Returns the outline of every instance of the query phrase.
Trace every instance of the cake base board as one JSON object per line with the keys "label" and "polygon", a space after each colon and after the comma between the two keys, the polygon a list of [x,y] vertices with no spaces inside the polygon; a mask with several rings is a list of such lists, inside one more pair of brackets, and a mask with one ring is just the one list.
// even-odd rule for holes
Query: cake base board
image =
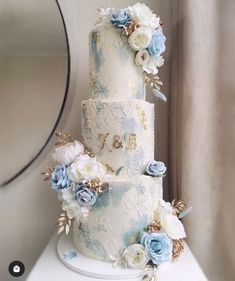
{"label": "cake base board", "polygon": [[[92,259],[85,256],[78,252],[75,248],[72,239],[72,234],[68,235],[61,235],[58,240],[57,245],[57,253],[61,262],[65,265],[70,269],[78,273],[88,276],[96,278],[111,280],[115,279],[116,280],[123,280],[137,278],[143,276],[143,270],[124,269],[120,267],[113,268],[112,263],[105,262]],[[73,251],[77,253],[76,257],[69,259],[65,257],[65,253],[69,251]]]}

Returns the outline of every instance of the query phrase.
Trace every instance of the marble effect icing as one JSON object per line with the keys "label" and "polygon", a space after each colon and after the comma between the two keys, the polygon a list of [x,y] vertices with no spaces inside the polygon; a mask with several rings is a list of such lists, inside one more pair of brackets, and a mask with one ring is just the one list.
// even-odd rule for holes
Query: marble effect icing
{"label": "marble effect icing", "polygon": [[77,249],[83,254],[91,258],[110,262],[109,255],[117,255],[121,249],[125,248],[130,244],[134,242],[138,239],[138,234],[151,222],[154,210],[157,208],[159,200],[162,199],[162,178],[155,178],[143,175],[131,178],[123,177],[110,176],[106,178],[111,190],[101,195],[93,207],[85,221],[80,225],[74,221],[74,228],[73,226],[74,236],[74,242]]}
{"label": "marble effect icing", "polygon": [[82,133],[85,144],[96,156],[97,160],[112,167],[117,175],[126,175],[131,176],[143,173],[146,165],[148,161],[154,159],[154,105],[147,102],[137,100],[118,102],[108,102],[88,100],[82,102]]}
{"label": "marble effect icing", "polygon": [[114,27],[110,24],[103,24],[97,26],[90,34],[90,51],[89,55],[90,61],[90,98],[95,99],[115,100],[116,101],[123,100],[138,99],[145,100],[145,85],[142,71],[135,63],[135,55],[128,43],[126,38],[122,36],[120,30]]}

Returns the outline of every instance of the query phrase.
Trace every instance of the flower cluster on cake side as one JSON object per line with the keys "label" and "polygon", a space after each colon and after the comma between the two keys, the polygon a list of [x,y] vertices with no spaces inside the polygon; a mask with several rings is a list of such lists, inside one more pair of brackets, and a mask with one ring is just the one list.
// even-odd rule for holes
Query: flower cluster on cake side
{"label": "flower cluster on cake side", "polygon": [[[109,192],[109,185],[105,182],[105,178],[108,173],[112,173],[108,167],[96,160],[95,156],[85,149],[82,143],[74,139],[69,135],[61,132],[57,134],[56,147],[52,153],[52,157],[55,163],[54,167],[48,167],[44,173],[45,180],[49,180],[51,188],[57,192],[59,200],[62,202],[62,208],[63,212],[57,222],[58,230],[58,234],[64,232],[68,235],[72,220],[83,222],[89,214],[89,212],[99,196],[101,192]],[[121,266],[125,268],[140,269],[145,269],[143,280],[155,280],[157,272],[156,268],[164,263],[168,262],[179,256],[183,249],[183,240],[186,236],[184,228],[181,220],[191,209],[182,201],[174,201],[170,203],[160,200],[159,205],[153,215],[152,223],[146,226],[141,233],[136,234],[137,239],[125,249],[122,249],[119,255],[109,257],[114,266]],[[146,166],[146,175],[154,177],[163,177],[166,172],[166,167],[164,163],[159,161],[150,160]],[[78,256],[73,253],[73,258]]]}
{"label": "flower cluster on cake side", "polygon": [[164,64],[164,60],[161,54],[166,50],[165,44],[166,38],[163,33],[162,24],[159,17],[157,17],[145,4],[137,3],[124,9],[105,8],[99,9],[100,17],[98,24],[110,24],[117,28],[123,36],[123,40],[127,40],[131,48],[135,54],[135,62],[137,66],[141,68],[145,77],[145,81],[153,90],[154,95],[166,101],[166,97],[160,91],[160,87],[162,83],[158,76],[158,69]]}

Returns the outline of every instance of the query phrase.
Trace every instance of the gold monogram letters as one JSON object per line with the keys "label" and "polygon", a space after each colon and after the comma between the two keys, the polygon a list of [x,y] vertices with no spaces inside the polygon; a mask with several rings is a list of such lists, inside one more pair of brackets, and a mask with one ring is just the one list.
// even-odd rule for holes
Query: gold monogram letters
{"label": "gold monogram letters", "polygon": [[116,149],[123,148],[122,142],[120,140],[120,136],[116,135],[113,137],[113,147]]}
{"label": "gold monogram letters", "polygon": [[111,138],[110,134],[108,133],[104,134],[100,134],[98,137],[99,145],[100,150],[105,149],[109,152],[112,152],[114,148],[115,149],[124,149],[127,151],[132,151],[136,149],[137,147],[137,143],[136,134],[134,133],[128,133],[128,132],[124,134],[124,138],[125,144],[123,145],[121,138],[119,135],[115,135]]}
{"label": "gold monogram letters", "polygon": [[124,138],[127,144],[126,150],[127,150],[131,151],[136,149],[137,147],[137,145],[136,134],[132,133],[126,133],[124,136]]}

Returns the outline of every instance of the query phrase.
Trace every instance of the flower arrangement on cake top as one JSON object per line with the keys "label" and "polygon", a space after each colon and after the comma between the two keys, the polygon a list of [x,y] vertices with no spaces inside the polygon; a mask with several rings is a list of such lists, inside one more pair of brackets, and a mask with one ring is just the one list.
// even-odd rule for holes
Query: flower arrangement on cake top
{"label": "flower arrangement on cake top", "polygon": [[160,92],[160,87],[162,83],[158,76],[158,69],[164,64],[164,60],[161,54],[166,50],[165,44],[166,38],[163,33],[161,21],[145,4],[138,3],[125,9],[103,8],[99,10],[100,14],[100,18],[99,23],[105,23],[112,24],[115,28],[119,29],[124,38],[126,38],[131,48],[135,54],[135,62],[137,66],[141,68],[145,76],[145,81],[153,90],[154,95],[166,101],[166,97]]}

